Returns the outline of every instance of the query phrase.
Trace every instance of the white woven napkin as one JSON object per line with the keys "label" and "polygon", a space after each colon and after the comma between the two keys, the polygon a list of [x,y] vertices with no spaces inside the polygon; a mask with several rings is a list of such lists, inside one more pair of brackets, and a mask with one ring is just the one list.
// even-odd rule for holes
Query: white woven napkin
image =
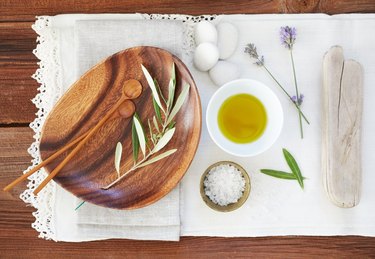
{"label": "white woven napkin", "polygon": [[[76,211],[70,206],[74,213],[70,223],[75,225],[75,235],[69,236],[69,232],[64,233],[65,238],[70,238],[74,241],[90,240],[110,238],[118,238],[170,240],[179,240],[180,232],[179,197],[179,185],[164,198],[153,204],[144,208],[129,211],[109,209],[86,203]],[[180,57],[183,39],[183,24],[177,21],[123,20],[112,20],[100,21],[90,20],[88,21],[77,21],[74,27],[76,70],[76,78],[78,78],[85,72],[103,59],[121,50],[131,47],[142,45],[148,45],[163,48]],[[56,196],[59,200],[56,204],[56,209],[63,204],[73,204],[77,205],[82,202],[60,188]],[[61,230],[61,218],[58,226]]]}

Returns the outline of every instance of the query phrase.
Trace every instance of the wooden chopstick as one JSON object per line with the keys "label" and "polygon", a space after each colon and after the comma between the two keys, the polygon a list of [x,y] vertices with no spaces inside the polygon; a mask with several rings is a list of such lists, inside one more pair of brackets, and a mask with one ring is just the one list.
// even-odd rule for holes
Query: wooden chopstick
{"label": "wooden chopstick", "polygon": [[[33,192],[36,196],[45,186],[70,160],[83,146],[92,135],[109,119],[114,115],[116,116],[114,112],[122,105],[124,101],[137,98],[142,92],[142,85],[136,79],[132,79],[125,82],[124,90],[127,82],[130,87],[127,92],[123,90],[122,94],[120,98],[117,102],[97,124],[91,129],[87,132],[70,143],[55,153],[47,159],[31,170],[18,178],[3,189],[4,191],[8,191],[20,182],[24,180],[31,175],[47,164],[54,160],[58,156],[69,148],[78,143],[78,144],[64,159],[43,181]],[[133,104],[133,114],[134,112],[134,102]]]}
{"label": "wooden chopstick", "polygon": [[123,95],[119,100],[112,108],[88,133],[78,144],[64,159],[43,181],[33,192],[35,196],[36,195],[48,184],[50,180],[57,175],[60,171],[76,154],[84,145],[91,136],[105,123],[125,100],[129,98]]}
{"label": "wooden chopstick", "polygon": [[64,152],[79,142],[86,137],[89,133],[89,131],[77,138],[73,141],[66,145],[62,148],[60,149],[38,165],[12,182],[3,189],[4,191],[8,191],[10,190],[19,183],[28,178],[28,177],[36,172],[43,167],[51,162]]}

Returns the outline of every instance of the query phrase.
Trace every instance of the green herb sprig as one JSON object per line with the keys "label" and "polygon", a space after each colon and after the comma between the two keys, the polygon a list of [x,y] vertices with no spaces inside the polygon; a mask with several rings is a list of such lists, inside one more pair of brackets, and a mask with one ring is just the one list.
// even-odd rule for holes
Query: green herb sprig
{"label": "green herb sprig", "polygon": [[283,171],[270,169],[261,169],[260,172],[267,175],[281,179],[290,180],[297,180],[301,188],[304,189],[304,182],[303,182],[305,178],[303,177],[300,169],[296,161],[289,151],[284,148],[283,149],[283,154],[286,161],[291,171],[291,173]]}
{"label": "green herb sprig", "polygon": [[311,124],[301,109],[302,104],[304,99],[304,95],[300,93],[298,87],[297,83],[296,68],[293,55],[293,48],[296,40],[297,30],[293,27],[285,26],[280,28],[280,35],[281,43],[289,50],[293,73],[294,84],[295,88],[295,95],[292,96],[280,82],[273,74],[270,70],[265,64],[265,57],[259,54],[256,47],[254,43],[247,44],[244,51],[246,53],[252,58],[256,60],[254,64],[258,66],[263,68],[276,83],[285,94],[292,103],[298,112],[299,119],[300,135],[302,140],[304,135],[303,130],[302,118],[307,124]]}
{"label": "green herb sprig", "polygon": [[[166,99],[163,95],[156,79],[153,79],[147,69],[142,64],[142,70],[150,88],[152,93],[152,98],[155,114],[151,120],[147,118],[148,133],[148,137],[139,115],[134,113],[132,124],[132,142],[133,158],[134,164],[130,169],[123,173],[120,172],[120,165],[122,150],[122,144],[119,142],[116,147],[115,156],[115,166],[118,178],[102,189],[108,189],[117,183],[131,172],[154,163],[171,155],[177,151],[177,149],[171,149],[162,153],[158,154],[170,141],[174,135],[176,122],[173,120],[181,108],[189,94],[190,85],[186,84],[183,88],[175,103],[174,102],[176,83],[175,65],[173,63],[171,78],[168,87],[168,98]],[[142,159],[139,159],[139,149],[142,154]]]}

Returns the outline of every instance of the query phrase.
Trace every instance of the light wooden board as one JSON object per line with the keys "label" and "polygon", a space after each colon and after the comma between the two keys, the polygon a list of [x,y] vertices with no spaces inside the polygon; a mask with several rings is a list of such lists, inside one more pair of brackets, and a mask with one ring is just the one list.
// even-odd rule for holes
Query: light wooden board
{"label": "light wooden board", "polygon": [[357,62],[353,60],[344,60],[343,49],[338,46],[333,47],[325,54],[323,62],[323,91],[322,138],[322,166],[324,187],[328,196],[333,203],[340,207],[353,207],[359,203],[361,188],[361,131],[363,96],[363,74],[361,65]]}

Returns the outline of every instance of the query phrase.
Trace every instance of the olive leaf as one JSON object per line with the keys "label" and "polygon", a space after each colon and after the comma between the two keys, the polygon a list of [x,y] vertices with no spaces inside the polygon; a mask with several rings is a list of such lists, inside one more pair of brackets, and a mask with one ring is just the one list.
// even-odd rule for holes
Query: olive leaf
{"label": "olive leaf", "polygon": [[[171,78],[168,87],[168,100],[166,101],[163,95],[156,79],[153,79],[145,67],[142,64],[142,70],[150,87],[152,94],[152,100],[155,113],[152,119],[147,119],[149,130],[149,138],[144,130],[142,123],[137,113],[134,114],[132,122],[132,142],[134,165],[125,172],[120,175],[120,164],[122,148],[116,146],[115,163],[116,170],[118,173],[118,178],[103,188],[104,189],[109,189],[129,174],[137,169],[151,164],[171,155],[177,151],[177,149],[172,149],[160,154],[156,154],[165,147],[166,147],[172,138],[175,132],[175,123],[174,118],[181,108],[189,93],[190,87],[189,83],[184,86],[174,105],[173,104],[175,95],[176,81],[175,65],[173,63]],[[139,149],[141,149],[143,156],[142,160],[138,161]],[[153,145],[154,145],[152,151],[149,145],[149,141],[152,141]],[[167,110],[164,109],[162,105],[161,100],[165,103]],[[164,114],[164,122],[162,119],[161,110]],[[149,152],[146,151],[148,147]]]}
{"label": "olive leaf", "polygon": [[149,165],[162,159],[171,155],[177,151],[177,149],[171,149],[173,150],[169,150],[154,157],[143,163],[138,166],[138,168],[139,168]]}
{"label": "olive leaf", "polygon": [[142,65],[141,66],[142,70],[145,76],[149,86],[151,89],[153,97],[156,103],[163,112],[165,112],[160,100],[158,92],[154,81],[146,68]]}
{"label": "olive leaf", "polygon": [[154,146],[157,141],[157,135],[153,134],[152,134],[151,138],[153,143],[154,143]]}
{"label": "olive leaf", "polygon": [[168,125],[168,129],[170,129],[174,127],[176,123],[177,122],[173,121]]}
{"label": "olive leaf", "polygon": [[167,125],[171,122],[182,106],[185,100],[188,95],[190,87],[190,85],[188,84],[186,84],[176,101],[176,102],[170,114],[166,123]]}
{"label": "olive leaf", "polygon": [[134,119],[132,122],[132,143],[133,157],[134,163],[136,163],[138,159],[139,149],[139,142],[138,137],[135,126]]}
{"label": "olive leaf", "polygon": [[118,177],[120,177],[120,165],[122,154],[122,150],[123,148],[121,143],[119,141],[116,146],[115,155],[115,168],[117,172]]}
{"label": "olive leaf", "polygon": [[82,201],[75,209],[76,212],[85,202],[86,201]]}
{"label": "olive leaf", "polygon": [[154,80],[154,83],[158,94],[161,98],[166,105],[167,103],[167,102],[163,95],[158,82],[156,79],[157,78],[152,79]]}
{"label": "olive leaf", "polygon": [[141,124],[140,120],[138,119],[136,115],[134,115],[133,118],[137,135],[138,136],[139,144],[139,145],[144,156],[146,155],[146,140],[142,125]]}
{"label": "olive leaf", "polygon": [[153,116],[153,121],[154,127],[158,133],[160,133],[160,129],[155,116]]}
{"label": "olive leaf", "polygon": [[283,147],[283,151],[284,157],[286,161],[292,172],[292,173],[277,170],[269,169],[261,169],[260,172],[267,175],[278,178],[282,179],[291,180],[297,180],[302,189],[304,189],[304,187],[303,180],[307,178],[303,177],[296,161],[292,155],[284,148]]}
{"label": "olive leaf", "polygon": [[150,136],[153,143],[154,145],[155,143],[152,137],[154,135],[153,132],[151,124],[149,119],[147,120],[148,124],[149,132],[149,136]]}
{"label": "olive leaf", "polygon": [[164,135],[160,138],[158,142],[153,149],[153,151],[151,152],[155,153],[162,149],[162,148],[166,146],[173,136],[175,131],[175,128],[173,128],[168,130],[167,130]]}
{"label": "olive leaf", "polygon": [[283,153],[286,161],[292,172],[295,176],[298,182],[302,189],[304,188],[303,177],[302,175],[299,167],[293,156],[284,148],[283,149]]}
{"label": "olive leaf", "polygon": [[274,177],[282,179],[292,180],[296,180],[296,178],[294,174],[282,171],[275,170],[269,169],[261,169],[260,171],[264,174]]}
{"label": "olive leaf", "polygon": [[172,73],[171,78],[169,82],[168,91],[168,98],[167,105],[168,111],[170,111],[172,106],[173,106],[174,96],[175,92],[176,80],[175,68],[175,64],[173,62],[172,67]]}
{"label": "olive leaf", "polygon": [[162,121],[160,109],[156,102],[154,98],[152,98],[154,110],[155,110],[155,114],[160,123],[162,123]]}

